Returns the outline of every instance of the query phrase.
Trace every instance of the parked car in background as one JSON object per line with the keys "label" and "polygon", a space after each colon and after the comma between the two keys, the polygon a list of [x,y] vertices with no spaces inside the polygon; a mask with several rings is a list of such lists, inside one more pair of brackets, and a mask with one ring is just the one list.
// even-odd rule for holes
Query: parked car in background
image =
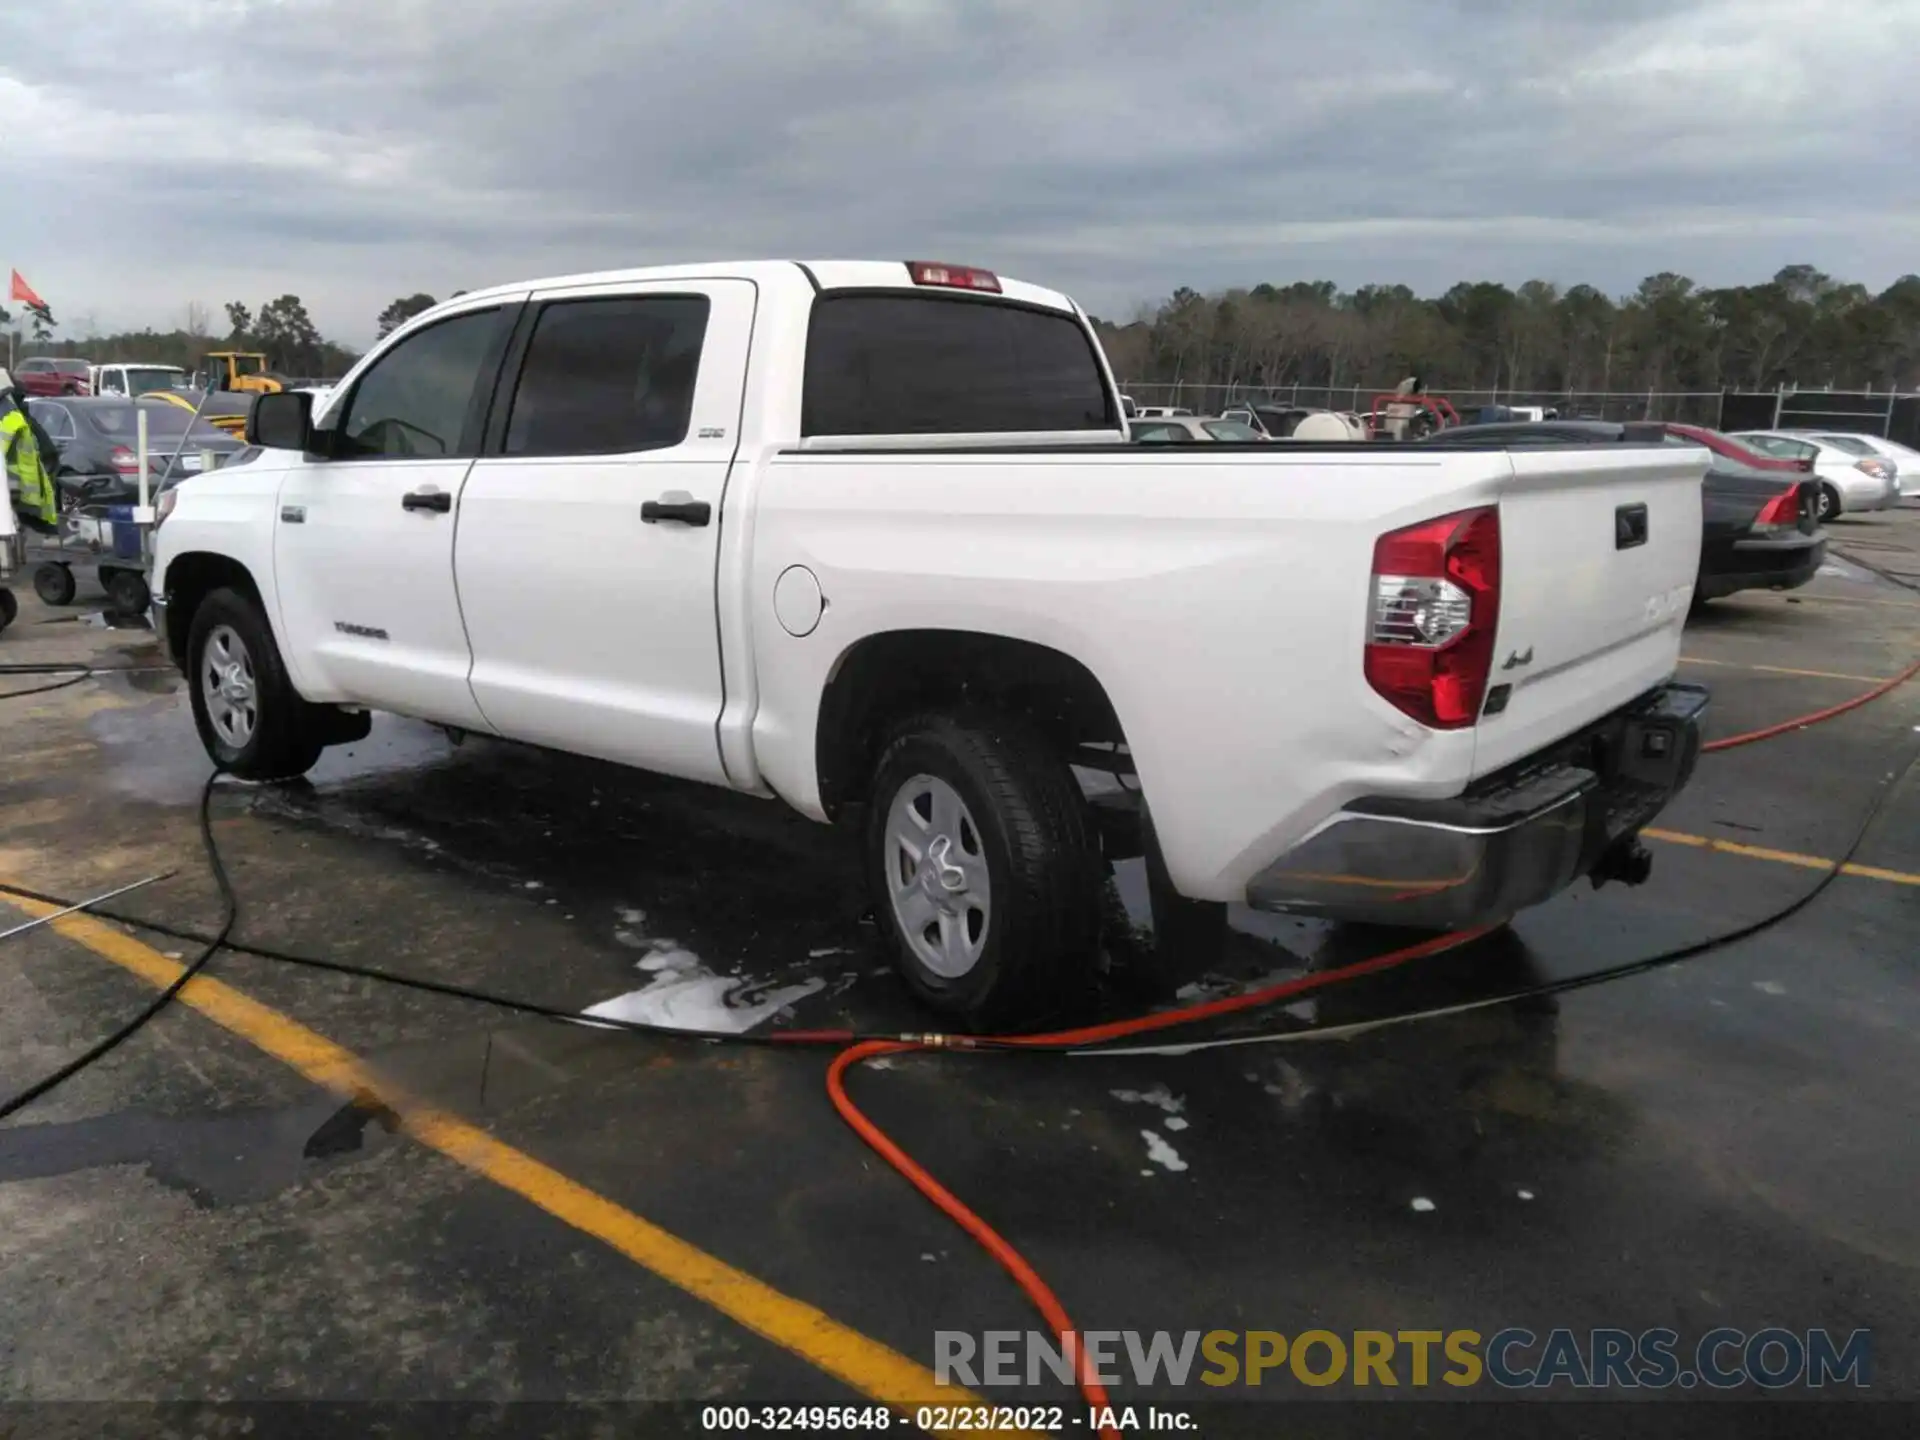
{"label": "parked car in background", "polygon": [[203,452],[212,451],[219,465],[242,448],[239,440],[204,422],[194,422],[190,413],[162,401],[113,397],[68,397],[29,400],[29,407],[59,451],[55,479],[64,502],[129,504],[138,497],[137,409],[148,414],[149,486],[169,485],[204,470]]}
{"label": "parked car in background", "polygon": [[195,389],[168,389],[145,393],[141,398],[163,402],[191,414],[198,413],[201,420],[218,428],[237,440],[244,440],[246,420],[256,396],[248,392],[226,391],[207,392]]}
{"label": "parked car in background", "polygon": [[1861,434],[1850,437],[1868,446],[1878,455],[1894,463],[1897,468],[1896,483],[1903,497],[1920,494],[1920,452],[1899,442],[1879,436]]}
{"label": "parked car in background", "polygon": [[117,395],[124,397],[142,395],[150,392],[177,390],[185,387],[188,376],[180,366],[146,363],[114,363],[93,366],[90,370],[91,393],[96,396]]}
{"label": "parked car in background", "polygon": [[[1897,504],[1900,494],[1896,466],[1851,436],[1827,437],[1801,432],[1777,430],[1732,431],[1732,438],[1751,444],[1765,453],[1783,458],[1800,458],[1809,444],[1814,448],[1813,471],[1818,486],[1819,518],[1824,522],[1844,513],[1885,509]],[[1848,443],[1829,443],[1840,439]]]}
{"label": "parked car in background", "polygon": [[[1920,474],[1920,469],[1903,466],[1897,455],[1890,454],[1882,447],[1890,443],[1871,436],[1847,432],[1800,431],[1811,443],[1832,446],[1857,457],[1880,459],[1894,469],[1894,504],[1906,490],[1907,483]],[[1915,461],[1920,461],[1920,456],[1914,456]]]}
{"label": "parked car in background", "polygon": [[1195,413],[1190,408],[1167,406],[1135,406],[1135,414],[1137,418],[1164,418],[1180,416],[1191,416]]}
{"label": "parked car in background", "polygon": [[1183,415],[1160,419],[1128,421],[1129,438],[1133,441],[1151,443],[1228,442],[1261,441],[1267,437],[1242,421],[1215,417],[1196,417]]}
{"label": "parked car in background", "polygon": [[90,378],[91,364],[86,359],[53,357],[32,357],[20,360],[11,373],[24,391],[30,396],[88,395],[91,390]]}
{"label": "parked car in background", "polygon": [[1817,478],[1747,464],[1687,434],[1696,428],[1655,422],[1557,421],[1478,424],[1447,429],[1418,443],[1429,447],[1476,446],[1491,442],[1515,449],[1530,445],[1563,446],[1569,443],[1612,444],[1705,448],[1713,458],[1702,483],[1702,529],[1700,563],[1694,590],[1695,604],[1749,589],[1793,590],[1813,579],[1825,557],[1827,537],[1819,527]]}
{"label": "parked car in background", "polygon": [[1536,423],[1560,418],[1558,409],[1551,407],[1492,404],[1480,407],[1473,418],[1462,421],[1467,424],[1516,423]]}

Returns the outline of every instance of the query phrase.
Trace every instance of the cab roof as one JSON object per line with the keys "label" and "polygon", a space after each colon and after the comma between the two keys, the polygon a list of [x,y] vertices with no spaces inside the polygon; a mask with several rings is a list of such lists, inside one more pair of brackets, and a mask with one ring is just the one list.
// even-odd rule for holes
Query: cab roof
{"label": "cab roof", "polygon": [[[536,291],[665,280],[743,278],[768,286],[815,285],[822,291],[887,289],[948,295],[965,292],[915,285],[906,261],[815,260],[751,260],[645,267],[580,273],[519,281],[467,292],[455,298],[464,305],[477,300],[504,298]],[[1072,314],[1079,312],[1070,298],[1060,292],[998,275],[1002,298]],[[436,311],[452,306],[453,300],[435,307]]]}

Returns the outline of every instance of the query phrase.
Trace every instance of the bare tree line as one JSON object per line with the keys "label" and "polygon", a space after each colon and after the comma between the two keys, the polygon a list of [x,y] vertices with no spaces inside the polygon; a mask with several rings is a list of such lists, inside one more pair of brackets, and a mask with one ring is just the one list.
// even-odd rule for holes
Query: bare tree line
{"label": "bare tree line", "polygon": [[1421,374],[1431,387],[1514,393],[1758,390],[1793,384],[1830,389],[1907,389],[1920,380],[1920,276],[1906,275],[1878,294],[1805,265],[1790,265],[1762,284],[1706,289],[1671,271],[1648,277],[1630,296],[1616,299],[1584,283],[1562,290],[1548,281],[1531,280],[1514,289],[1492,282],[1460,282],[1437,298],[1421,298],[1404,286],[1369,285],[1345,294],[1327,281],[1268,284],[1205,295],[1184,287],[1126,324],[1095,320],[1116,375],[1134,381],[1258,389],[1389,385],[1405,375]]}

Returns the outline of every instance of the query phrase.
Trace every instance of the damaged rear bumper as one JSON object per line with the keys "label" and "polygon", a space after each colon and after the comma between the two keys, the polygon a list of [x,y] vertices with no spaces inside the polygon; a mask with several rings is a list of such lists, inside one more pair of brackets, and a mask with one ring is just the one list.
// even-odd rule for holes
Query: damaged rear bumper
{"label": "damaged rear bumper", "polygon": [[1493,923],[1551,897],[1583,875],[1638,880],[1633,861],[1638,833],[1688,781],[1701,751],[1700,721],[1709,700],[1704,687],[1670,683],[1542,752],[1481,780],[1455,799],[1428,802],[1365,797],[1348,805],[1250,882],[1246,899],[1254,908],[1355,922],[1453,930]]}

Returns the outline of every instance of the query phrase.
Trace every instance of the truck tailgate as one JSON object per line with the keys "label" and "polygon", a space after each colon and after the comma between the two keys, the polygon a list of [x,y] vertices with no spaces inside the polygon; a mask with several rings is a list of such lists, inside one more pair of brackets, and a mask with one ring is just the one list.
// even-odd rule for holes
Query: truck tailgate
{"label": "truck tailgate", "polygon": [[[1501,566],[1500,616],[1487,705],[1476,733],[1474,773],[1481,776],[1540,749],[1672,677],[1700,557],[1704,449],[1614,445],[1510,452],[1515,475],[1500,496]],[[1511,687],[1501,705],[1498,687]]]}

